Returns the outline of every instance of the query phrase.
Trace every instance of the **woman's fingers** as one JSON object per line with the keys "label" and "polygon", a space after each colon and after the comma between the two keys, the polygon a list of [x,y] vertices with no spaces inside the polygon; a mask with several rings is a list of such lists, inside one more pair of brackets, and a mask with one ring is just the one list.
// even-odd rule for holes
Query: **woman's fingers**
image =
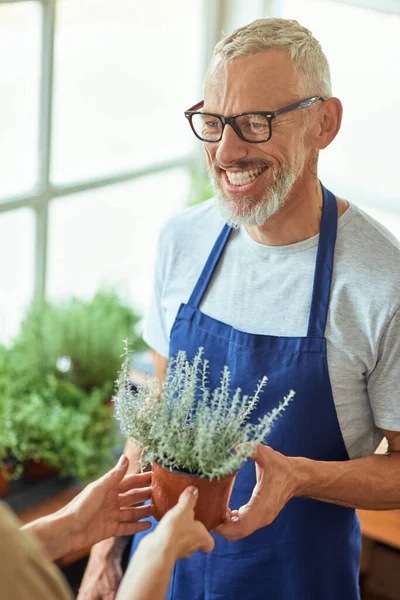
{"label": "woman's fingers", "polygon": [[119,518],[120,522],[135,522],[147,518],[151,516],[153,511],[153,505],[149,504],[151,505],[146,505],[138,507],[128,508],[122,508],[119,512]]}
{"label": "woman's fingers", "polygon": [[122,480],[118,486],[118,492],[121,494],[132,490],[137,488],[141,488],[149,486],[151,484],[152,474],[150,471],[145,473],[128,475]]}
{"label": "woman's fingers", "polygon": [[144,487],[146,488],[132,490],[124,494],[119,494],[119,504],[121,508],[126,507],[132,506],[143,502],[151,498],[152,491],[152,487]]}
{"label": "woman's fingers", "polygon": [[133,535],[133,534],[148,530],[151,528],[152,524],[150,521],[141,521],[136,523],[120,523],[116,532],[116,536],[124,536]]}

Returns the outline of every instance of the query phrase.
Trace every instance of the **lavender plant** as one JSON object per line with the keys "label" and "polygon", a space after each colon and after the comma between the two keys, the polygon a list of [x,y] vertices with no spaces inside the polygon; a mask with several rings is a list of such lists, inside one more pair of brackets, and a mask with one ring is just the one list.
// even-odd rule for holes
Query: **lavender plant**
{"label": "lavender plant", "polygon": [[[243,395],[239,387],[232,395],[230,389],[231,377],[228,367],[224,366],[218,388],[211,390],[208,385],[209,362],[203,358],[203,348],[199,350],[191,363],[184,352],[180,351],[175,358],[170,359],[165,380],[161,383],[156,380],[149,380],[139,387],[138,392],[133,392],[129,376],[129,349],[125,343],[124,361],[116,384],[117,388],[114,398],[117,419],[121,422],[121,431],[142,449],[142,465],[154,461],[166,468],[184,471],[196,476],[212,479],[230,474],[238,470],[253,452],[257,444],[264,441],[274,422],[284,411],[294,396],[294,390],[290,391],[279,405],[254,424],[248,420],[258,403],[261,394],[267,382],[266,376],[260,380],[253,396]],[[246,444],[237,448],[238,444]]]}

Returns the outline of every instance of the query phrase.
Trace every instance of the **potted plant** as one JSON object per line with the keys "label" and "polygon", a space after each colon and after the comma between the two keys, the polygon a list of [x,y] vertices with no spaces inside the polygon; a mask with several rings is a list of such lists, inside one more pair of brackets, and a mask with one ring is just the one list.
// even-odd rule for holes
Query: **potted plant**
{"label": "potted plant", "polygon": [[[4,439],[4,432],[0,430],[0,499],[6,496],[9,490],[11,476],[12,476],[15,464],[11,457],[8,449],[7,444]],[[1,420],[2,416],[1,414],[0,418]]]}
{"label": "potted plant", "polygon": [[58,380],[52,376],[48,376],[42,385],[28,390],[22,395],[13,399],[13,413],[7,424],[8,437],[15,440],[10,449],[20,463],[25,465],[24,478],[29,481],[36,481],[57,473],[65,477],[74,477],[84,482],[95,478],[106,471],[113,460],[112,451],[120,440],[116,432],[112,412],[103,402],[103,392],[101,388],[87,394],[71,383]]}
{"label": "potted plant", "polygon": [[277,408],[256,423],[249,422],[249,417],[256,407],[267,380],[265,376],[260,382],[252,397],[242,396],[240,388],[231,394],[229,369],[225,367],[221,374],[220,386],[214,390],[209,389],[207,379],[208,361],[203,359],[201,347],[191,363],[183,352],[170,359],[165,382],[148,381],[138,388],[137,393],[133,392],[129,380],[129,353],[126,345],[125,358],[117,383],[117,389],[114,398],[117,418],[121,421],[121,430],[142,448],[142,464],[152,462],[153,476],[152,484],[153,492],[154,517],[158,520],[177,502],[180,492],[191,484],[199,488],[199,498],[195,511],[197,519],[203,522],[209,530],[218,526],[224,519],[237,472],[254,450],[257,444],[264,441],[274,421],[280,416],[294,396],[294,392],[290,391]]}
{"label": "potted plant", "polygon": [[15,439],[8,426],[12,412],[12,408],[9,396],[11,385],[11,378],[12,370],[6,348],[0,345],[0,498],[6,496],[9,490],[10,482],[16,466],[16,460],[11,454],[10,450],[14,443]]}
{"label": "potted plant", "polygon": [[16,367],[25,377],[42,378],[49,374],[70,382],[86,392],[90,392],[94,388],[103,388],[105,399],[109,398],[120,367],[121,339],[128,338],[133,351],[146,349],[137,330],[141,316],[120,299],[116,291],[111,289],[100,289],[90,301],[74,298],[58,302],[35,302],[27,312],[13,347],[13,359]]}

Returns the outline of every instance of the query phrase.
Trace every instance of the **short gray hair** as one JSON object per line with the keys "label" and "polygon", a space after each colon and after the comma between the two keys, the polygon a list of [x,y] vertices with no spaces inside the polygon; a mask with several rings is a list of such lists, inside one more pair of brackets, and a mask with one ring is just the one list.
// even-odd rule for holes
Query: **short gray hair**
{"label": "short gray hair", "polygon": [[307,93],[329,97],[332,96],[331,81],[329,64],[320,44],[308,29],[300,25],[297,21],[279,18],[266,18],[256,20],[249,24],[237,29],[217,43],[210,64],[211,69],[215,59],[230,60],[240,57],[258,53],[271,49],[285,51],[294,64],[299,76],[299,86]]}

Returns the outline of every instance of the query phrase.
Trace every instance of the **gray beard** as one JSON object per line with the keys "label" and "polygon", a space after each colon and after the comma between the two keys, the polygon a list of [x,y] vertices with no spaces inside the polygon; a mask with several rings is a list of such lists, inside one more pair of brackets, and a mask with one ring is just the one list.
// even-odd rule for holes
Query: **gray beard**
{"label": "gray beard", "polygon": [[241,207],[239,211],[235,205],[235,201],[231,199],[225,199],[218,180],[213,169],[208,166],[208,174],[212,183],[213,188],[218,207],[222,216],[228,225],[235,229],[241,226],[261,226],[277,212],[284,205],[288,195],[300,173],[292,167],[284,169],[277,167],[275,180],[271,188],[266,191],[262,199],[256,203],[251,195],[241,197],[239,201]]}

